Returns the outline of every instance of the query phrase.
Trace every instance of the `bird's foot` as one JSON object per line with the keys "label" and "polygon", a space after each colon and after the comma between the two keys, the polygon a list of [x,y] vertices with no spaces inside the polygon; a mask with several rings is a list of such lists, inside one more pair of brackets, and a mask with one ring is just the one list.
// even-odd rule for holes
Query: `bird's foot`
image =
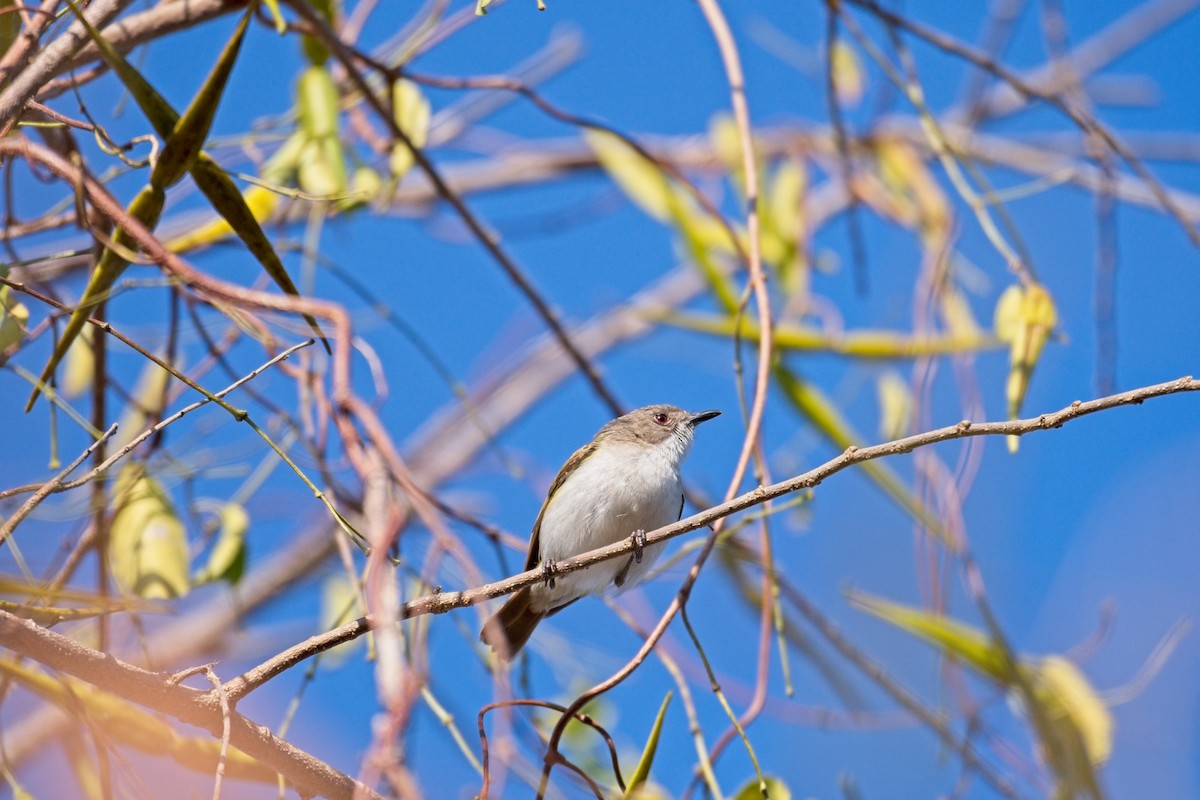
{"label": "bird's foot", "polygon": [[634,548],[633,552],[635,560],[639,565],[642,562],[643,556],[643,550],[646,545],[646,532],[642,529],[638,529],[631,534],[630,539],[632,541]]}
{"label": "bird's foot", "polygon": [[555,562],[550,560],[542,560],[541,567],[542,578],[552,591],[555,587],[555,576],[558,570]]}

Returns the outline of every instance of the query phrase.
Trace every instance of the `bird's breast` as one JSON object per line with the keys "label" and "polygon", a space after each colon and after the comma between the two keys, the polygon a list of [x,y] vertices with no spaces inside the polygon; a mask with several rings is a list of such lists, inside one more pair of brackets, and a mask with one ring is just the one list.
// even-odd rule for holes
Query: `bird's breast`
{"label": "bird's breast", "polygon": [[678,517],[682,492],[677,461],[661,448],[610,442],[594,451],[557,490],[543,517],[540,533],[541,558],[558,560],[628,538],[637,529],[649,531],[675,521]]}

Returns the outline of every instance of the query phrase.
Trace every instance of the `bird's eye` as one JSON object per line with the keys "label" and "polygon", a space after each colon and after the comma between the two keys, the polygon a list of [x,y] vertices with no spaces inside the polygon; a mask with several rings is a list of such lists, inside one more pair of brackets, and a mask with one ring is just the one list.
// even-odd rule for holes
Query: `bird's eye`
{"label": "bird's eye", "polygon": [[655,422],[661,426],[665,426],[669,420],[669,416],[665,413],[660,412],[660,413],[655,414],[653,418]]}

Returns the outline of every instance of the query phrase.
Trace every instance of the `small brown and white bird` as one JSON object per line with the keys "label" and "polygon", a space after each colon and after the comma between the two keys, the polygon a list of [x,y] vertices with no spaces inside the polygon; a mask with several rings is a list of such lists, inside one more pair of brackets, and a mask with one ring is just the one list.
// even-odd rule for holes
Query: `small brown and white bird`
{"label": "small brown and white bird", "polygon": [[[633,411],[603,425],[592,441],[575,452],[558,473],[534,524],[524,570],[543,566],[665,526],[681,518],[684,499],[679,469],[691,447],[696,426],[721,414],[718,410],[690,413],[671,405],[652,405]],[[637,584],[649,571],[666,544],[652,544],[627,557],[611,559],[562,576],[550,577],[547,581],[522,588],[512,595],[484,625],[479,637],[504,660],[512,660],[528,640],[537,623],[586,595],[602,593],[610,587],[623,591]]]}

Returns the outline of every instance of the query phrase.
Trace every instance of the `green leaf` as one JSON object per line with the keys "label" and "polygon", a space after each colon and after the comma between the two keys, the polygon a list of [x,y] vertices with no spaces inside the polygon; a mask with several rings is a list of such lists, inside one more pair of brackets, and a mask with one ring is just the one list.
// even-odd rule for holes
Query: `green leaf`
{"label": "green leaf", "polygon": [[166,494],[157,481],[147,476],[140,465],[129,465],[121,472],[116,485],[117,510],[111,525],[108,551],[110,567],[117,583],[124,592],[150,599],[170,599],[186,595],[190,587],[188,576],[188,550],[183,525],[176,515]]}
{"label": "green leaf", "polygon": [[[278,287],[286,293],[295,297],[300,297],[299,289],[295,286],[245,198],[229,177],[206,153],[202,153],[193,165],[192,176],[201,191],[239,237]],[[314,317],[304,313],[304,318],[330,353],[330,346]]]}
{"label": "green leaf", "polygon": [[792,796],[790,790],[782,780],[774,777],[766,777],[764,783],[760,783],[756,777],[748,782],[734,795],[733,800],[791,800]]}
{"label": "green leaf", "polygon": [[658,744],[667,709],[673,696],[673,691],[668,691],[661,705],[641,756],[627,787],[625,798],[634,798],[634,792],[644,785],[648,779]]}
{"label": "green leaf", "polygon": [[17,300],[9,286],[2,286],[0,290],[0,367],[17,350],[24,341],[27,334],[29,312],[26,306]]}
{"label": "green leaf", "polygon": [[[1032,374],[1044,347],[1057,324],[1057,313],[1053,299],[1045,287],[1035,283],[1027,286],[1015,285],[1008,287],[1002,294],[995,307],[994,322],[996,337],[1010,344],[1010,367],[1005,393],[1010,420],[1017,418],[1027,392]],[[1010,452],[1016,452],[1018,438],[1010,435],[1008,442]]]}
{"label": "green leaf", "polygon": [[273,21],[276,32],[281,35],[287,33],[287,24],[283,16],[279,5],[278,0],[263,0]]}
{"label": "green leaf", "polygon": [[16,7],[15,0],[0,0],[0,56],[5,54],[18,37],[21,29],[21,22],[20,15],[15,13]]}
{"label": "green leaf", "polygon": [[[122,228],[118,228],[113,235],[113,246],[105,248],[97,262],[78,305],[66,325],[27,402],[26,413],[30,410],[40,393],[42,385],[46,384],[75,339],[83,329],[94,307],[105,297],[129,264],[124,255],[135,249],[136,245],[131,236]],[[161,215],[165,200],[164,192],[154,186],[146,185],[128,207],[128,213],[148,228],[153,228]]]}
{"label": "green leaf", "polygon": [[[313,66],[322,66],[329,58],[329,50],[319,37],[306,35],[302,37],[302,50]],[[334,20],[334,0],[302,0],[312,7],[332,28]]]}
{"label": "green leaf", "polygon": [[[337,573],[329,576],[321,585],[319,624],[322,630],[329,630],[356,618],[359,607],[360,588],[343,573]],[[331,669],[339,668],[353,652],[364,645],[365,637],[359,637],[348,643],[337,647],[322,654],[322,666]]]}
{"label": "green leaf", "polygon": [[151,173],[151,182],[163,189],[175,184],[192,165],[201,153],[244,38],[250,16],[249,12],[242,16],[234,32],[222,51],[217,62],[184,113],[175,124]]}
{"label": "green leaf", "polygon": [[242,505],[234,503],[229,503],[222,507],[219,513],[221,527],[205,567],[194,576],[193,583],[197,585],[224,579],[232,585],[236,585],[244,572],[246,557],[246,548],[245,541],[250,518]]}
{"label": "green leaf", "polygon": [[876,382],[880,408],[880,434],[885,441],[901,438],[908,434],[912,416],[913,401],[911,388],[906,380],[895,370],[887,370],[878,377]]}
{"label": "green leaf", "polygon": [[1095,689],[1075,664],[1060,656],[1053,655],[1044,657],[1029,668],[1035,695],[1043,705],[1052,724],[1070,725],[1078,734],[1091,764],[1097,766],[1104,764],[1112,753],[1114,723],[1110,710]]}
{"label": "green leaf", "polygon": [[66,0],[68,4],[107,64],[118,76],[154,127],[158,135],[165,140],[170,136],[178,120],[178,115],[170,105],[119,52],[102,35],[84,16],[74,0]]}
{"label": "green leaf", "polygon": [[865,91],[866,81],[862,64],[854,48],[839,38],[834,41],[831,56],[832,79],[837,99],[842,106],[856,107],[861,100]]}
{"label": "green leaf", "polygon": [[[431,118],[431,105],[416,83],[402,78],[393,84],[394,119],[399,128],[417,148],[423,148],[427,142],[429,125]],[[411,168],[414,162],[414,157],[410,148],[402,142],[398,142],[393,148],[390,161],[391,173],[397,178],[402,178]]]}
{"label": "green leaf", "polygon": [[118,430],[112,439],[109,446],[114,450],[122,448],[142,432],[147,423],[165,406],[166,394],[171,375],[169,371],[151,361],[146,363],[139,377],[137,385],[130,394],[130,401],[119,422]]}
{"label": "green leaf", "polygon": [[334,79],[324,67],[311,66],[302,73],[297,84],[297,101],[300,129],[306,139],[299,161],[298,177],[300,187],[306,192],[320,196],[336,195],[345,192],[347,184],[345,159],[339,134],[339,97]]}
{"label": "green leaf", "polygon": [[662,223],[671,219],[671,206],[677,202],[675,189],[658,165],[648,160],[618,137],[606,132],[588,128],[584,133],[584,138],[595,154],[601,166],[631,200],[650,216]]}
{"label": "green leaf", "polygon": [[855,591],[848,597],[852,606],[879,618],[951,654],[1006,687],[1014,682],[1009,660],[999,646],[984,632],[948,618],[944,615],[891,602]]}

